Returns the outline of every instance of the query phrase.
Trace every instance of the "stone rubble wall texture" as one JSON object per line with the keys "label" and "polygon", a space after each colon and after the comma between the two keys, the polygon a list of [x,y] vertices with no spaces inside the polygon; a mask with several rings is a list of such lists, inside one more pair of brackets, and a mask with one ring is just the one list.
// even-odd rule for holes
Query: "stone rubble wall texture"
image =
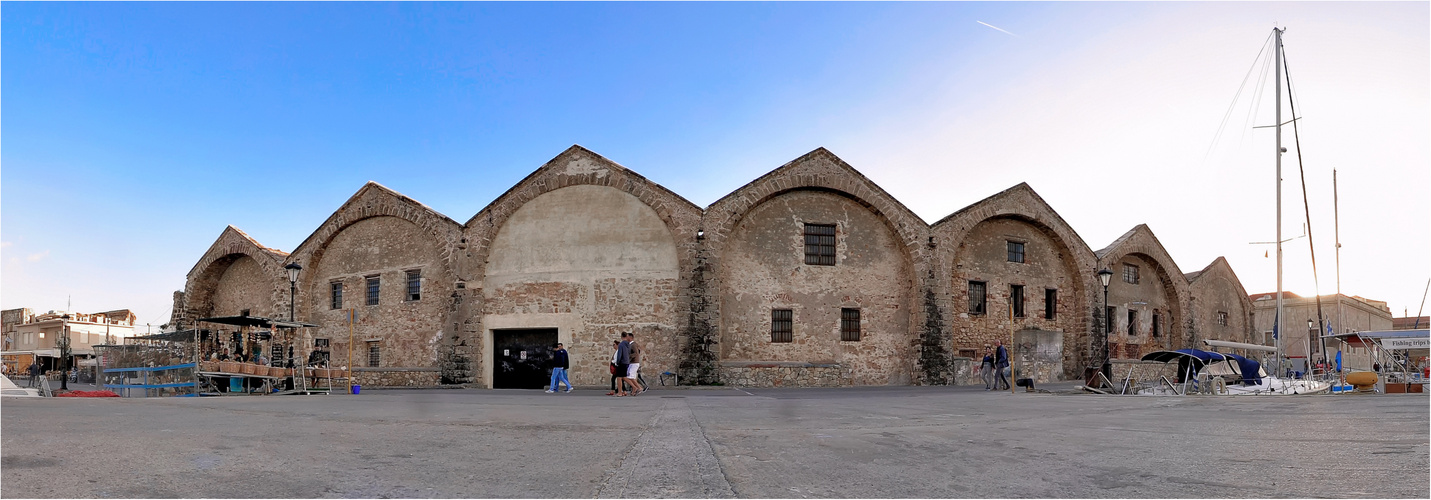
{"label": "stone rubble wall texture", "polygon": [[[703,209],[638,174],[576,145],[524,178],[463,225],[377,183],[367,183],[290,254],[264,247],[234,228],[228,228],[195,265],[176,300],[175,321],[248,309],[255,315],[288,316],[287,263],[301,263],[297,319],[322,325],[307,334],[330,340],[335,364],[346,364],[349,309],[356,312],[353,328],[356,383],[377,388],[463,383],[491,387],[493,331],[515,328],[555,328],[571,354],[574,383],[605,387],[612,340],[622,331],[634,331],[648,354],[643,363],[648,380],[663,371],[678,372],[685,383],[755,386],[810,386],[981,383],[967,353],[1023,330],[1035,346],[1028,365],[1039,381],[1077,377],[1100,360],[1101,288],[1094,273],[1105,263],[1138,262],[1147,286],[1114,289],[1119,304],[1165,309],[1166,346],[1184,346],[1209,327],[1196,304],[1235,304],[1236,276],[1214,262],[1195,291],[1144,225],[1140,226],[1097,255],[1026,183],[986,198],[931,225],[829,151],[820,148],[766,174]],[[837,228],[837,265],[804,265],[803,224],[834,224]],[[770,343],[771,309],[794,310],[794,343]],[[968,314],[968,281],[988,282],[988,314]],[[840,341],[841,308],[861,310],[861,340]],[[1010,284],[1025,286],[1025,317],[1008,319]],[[416,301],[405,300],[405,272],[421,270],[423,295]],[[365,277],[381,277],[380,304],[365,305]],[[1026,263],[1008,263],[1006,243],[1012,239],[1025,243]],[[1055,318],[1045,319],[1044,289],[1058,290]],[[380,345],[380,366],[366,367],[368,341]],[[330,283],[343,285],[343,307],[331,308]],[[1114,338],[1119,345],[1140,339]]]}
{"label": "stone rubble wall texture", "polygon": [[[1249,296],[1242,287],[1239,280],[1225,259],[1220,257],[1190,281],[1191,306],[1190,311],[1193,322],[1194,337],[1200,341],[1207,339],[1240,342],[1256,342],[1252,322],[1253,309]],[[1225,313],[1225,324],[1219,320],[1219,313]],[[1207,347],[1199,343],[1190,347],[1201,349]]]}

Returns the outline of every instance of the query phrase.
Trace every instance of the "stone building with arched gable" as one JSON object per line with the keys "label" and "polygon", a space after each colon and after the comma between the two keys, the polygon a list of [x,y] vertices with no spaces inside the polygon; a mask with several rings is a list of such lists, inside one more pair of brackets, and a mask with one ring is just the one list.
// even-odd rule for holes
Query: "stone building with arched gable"
{"label": "stone building with arched gable", "polygon": [[[285,265],[302,264],[294,307],[298,320],[321,325],[310,331],[314,346],[329,351],[334,364],[346,364],[349,349],[358,383],[380,386],[426,386],[461,383],[485,387],[540,387],[551,345],[561,341],[570,351],[572,381],[580,386],[606,386],[613,338],[630,331],[645,348],[644,371],[651,382],[662,372],[679,373],[682,383],[760,386],[967,384],[972,360],[985,345],[998,341],[1017,344],[1023,374],[1042,380],[1074,378],[1101,361],[1102,292],[1095,272],[1106,266],[1121,276],[1110,287],[1115,357],[1133,357],[1149,349],[1187,347],[1200,338],[1228,338],[1245,320],[1246,297],[1225,259],[1185,276],[1143,224],[1096,253],[1027,183],[988,197],[930,225],[843,160],[821,147],[748,183],[703,209],[652,181],[577,145],[547,162],[462,224],[375,182],[364,185],[290,254],[262,246],[234,227],[227,228],[189,273],[183,292],[176,293],[175,325],[206,316],[247,314],[286,318],[289,306]],[[1227,308],[1229,326],[1216,323]]]}

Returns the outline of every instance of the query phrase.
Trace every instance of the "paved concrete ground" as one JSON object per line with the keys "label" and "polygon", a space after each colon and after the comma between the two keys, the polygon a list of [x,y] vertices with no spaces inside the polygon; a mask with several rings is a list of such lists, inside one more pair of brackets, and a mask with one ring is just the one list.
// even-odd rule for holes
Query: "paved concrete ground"
{"label": "paved concrete ground", "polygon": [[366,390],[360,395],[154,399],[5,399],[0,407],[0,497],[21,497],[538,497],[1175,497],[1428,497],[1428,399],[1423,395],[1371,395],[1228,398],[986,393],[979,388],[894,387],[825,389],[657,389],[638,397],[614,398],[594,389],[567,394],[498,390]]}

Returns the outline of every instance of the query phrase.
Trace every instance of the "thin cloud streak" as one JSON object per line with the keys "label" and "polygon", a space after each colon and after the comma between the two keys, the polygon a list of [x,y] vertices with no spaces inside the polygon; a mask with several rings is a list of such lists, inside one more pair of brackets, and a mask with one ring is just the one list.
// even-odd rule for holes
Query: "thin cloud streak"
{"label": "thin cloud streak", "polygon": [[1017,37],[1017,35],[1005,30],[981,21],[975,21],[978,23],[985,26],[1004,33],[1009,35]]}

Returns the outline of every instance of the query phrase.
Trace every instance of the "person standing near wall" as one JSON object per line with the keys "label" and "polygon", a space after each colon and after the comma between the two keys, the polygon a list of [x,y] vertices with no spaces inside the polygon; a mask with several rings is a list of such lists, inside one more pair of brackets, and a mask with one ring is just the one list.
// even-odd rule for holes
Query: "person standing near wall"
{"label": "person standing near wall", "polygon": [[40,364],[36,358],[28,368],[28,375],[29,387],[35,387],[38,383],[41,370]]}
{"label": "person standing near wall", "polygon": [[[997,378],[996,383],[996,389],[1001,390],[1006,390],[1011,388],[1009,382],[1003,371],[1010,366],[1009,361],[1008,352],[1000,340],[996,344],[995,358]],[[1002,389],[998,389],[998,383],[1002,383]]]}
{"label": "person standing near wall", "polygon": [[572,392],[573,387],[568,378],[567,371],[569,367],[569,356],[562,343],[557,343],[553,352],[552,365],[552,372],[550,386],[546,393],[554,393],[560,389],[560,384],[565,383],[567,387],[566,392]]}
{"label": "person standing near wall", "polygon": [[616,396],[623,396],[632,395],[631,391],[627,389],[629,380],[627,377],[629,370],[631,360],[630,353],[630,342],[627,333],[622,332],[621,336],[621,340],[617,346],[616,358],[615,358],[617,382],[617,392]]}

